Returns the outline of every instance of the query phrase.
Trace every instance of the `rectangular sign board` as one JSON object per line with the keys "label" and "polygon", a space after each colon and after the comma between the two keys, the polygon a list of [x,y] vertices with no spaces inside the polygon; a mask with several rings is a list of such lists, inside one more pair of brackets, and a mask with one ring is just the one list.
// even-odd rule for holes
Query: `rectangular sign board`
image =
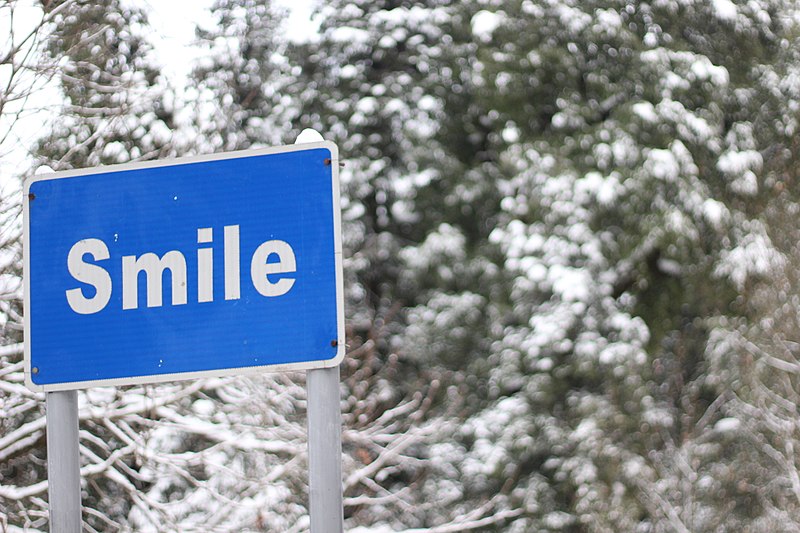
{"label": "rectangular sign board", "polygon": [[104,167],[36,176],[26,181],[24,188],[25,374],[28,387],[40,391],[68,390],[92,386],[136,384],[260,371],[320,368],[338,365],[344,354],[343,296],[337,147],[332,143],[323,142],[190,158]]}

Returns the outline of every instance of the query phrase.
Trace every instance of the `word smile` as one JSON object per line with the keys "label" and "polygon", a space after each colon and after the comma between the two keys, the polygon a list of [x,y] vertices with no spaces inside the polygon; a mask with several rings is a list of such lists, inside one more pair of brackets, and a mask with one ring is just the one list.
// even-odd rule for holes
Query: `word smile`
{"label": "word smile", "polygon": [[[171,273],[171,305],[186,304],[188,299],[187,288],[187,268],[185,256],[181,251],[171,250],[160,256],[151,252],[135,255],[122,256],[122,310],[139,309],[139,288],[140,274],[144,272],[146,307],[161,307],[163,299],[163,274],[167,269]],[[71,248],[67,257],[67,267],[71,276],[77,281],[94,287],[94,294],[88,297],[84,287],[71,288],[65,291],[67,301],[71,309],[78,314],[93,314],[102,311],[109,303],[113,288],[112,278],[108,271],[97,263],[110,259],[109,248],[102,239],[88,238],[76,242]],[[268,277],[273,274],[290,274],[296,272],[296,261],[293,249],[286,241],[270,240],[259,245],[253,254],[250,263],[250,275],[253,286],[264,297],[276,297],[286,294],[295,283],[295,278],[284,276],[274,282]],[[239,225],[232,225],[223,227],[223,242],[224,294],[225,300],[238,300],[241,292],[240,265]],[[209,246],[197,249],[197,302],[212,302],[214,298],[213,275],[213,248]],[[197,233],[197,243],[210,245],[213,241],[213,228],[198,228]],[[90,256],[95,263],[85,261],[86,256]]]}

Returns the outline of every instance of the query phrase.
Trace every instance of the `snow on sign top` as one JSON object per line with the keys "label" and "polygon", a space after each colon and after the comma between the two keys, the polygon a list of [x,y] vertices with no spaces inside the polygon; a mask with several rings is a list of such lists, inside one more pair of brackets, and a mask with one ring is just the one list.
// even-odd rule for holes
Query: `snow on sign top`
{"label": "snow on sign top", "polygon": [[306,144],[147,163],[120,165],[36,176],[26,181],[24,189],[25,371],[27,385],[34,390],[65,390],[92,386],[134,384],[272,370],[320,368],[338,365],[344,354],[343,297],[337,147],[328,141]]}

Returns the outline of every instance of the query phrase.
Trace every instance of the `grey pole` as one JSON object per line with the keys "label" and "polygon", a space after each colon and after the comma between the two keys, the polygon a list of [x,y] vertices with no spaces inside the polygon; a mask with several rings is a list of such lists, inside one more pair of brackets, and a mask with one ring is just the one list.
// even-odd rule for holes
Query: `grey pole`
{"label": "grey pole", "polygon": [[79,453],[77,391],[72,391],[47,392],[46,399],[47,450],[50,533],[80,533],[82,521],[81,516],[81,498]]}
{"label": "grey pole", "polygon": [[337,366],[329,368],[307,370],[308,434],[310,502],[310,533],[343,533],[343,494],[342,471],[340,392],[340,370]]}
{"label": "grey pole", "polygon": [[[341,433],[340,390],[340,368],[336,366],[331,368],[313,369],[307,371],[307,409],[309,470],[310,516],[310,533],[343,533],[343,499]],[[311,128],[302,131],[294,144],[322,141],[323,136]]]}

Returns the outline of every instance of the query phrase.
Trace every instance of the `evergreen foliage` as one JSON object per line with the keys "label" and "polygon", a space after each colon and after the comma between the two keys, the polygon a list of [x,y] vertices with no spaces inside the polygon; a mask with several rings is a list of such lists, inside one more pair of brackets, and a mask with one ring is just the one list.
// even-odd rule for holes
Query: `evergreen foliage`
{"label": "evergreen foliage", "polygon": [[44,12],[66,5],[52,20],[53,27],[47,38],[45,52],[52,62],[61,64],[57,74],[66,103],[61,113],[50,125],[51,131],[39,141],[36,153],[41,162],[56,170],[85,167],[164,157],[175,154],[170,148],[173,112],[163,94],[166,88],[159,86],[159,71],[152,63],[151,50],[142,33],[148,22],[142,10],[124,7],[119,0],[105,0],[101,2],[62,1],[45,3]]}
{"label": "evergreen foliage", "polygon": [[[144,12],[122,1],[44,3],[46,41],[35,53],[57,78],[66,106],[36,148],[37,163],[65,168],[292,142],[302,128],[315,128],[341,147],[348,350],[343,372],[346,525],[359,533],[393,531],[794,531],[800,521],[800,432],[797,427],[798,381],[798,176],[800,101],[800,21],[795,3],[781,0],[730,1],[516,0],[331,1],[319,7],[319,38],[298,44],[281,35],[285,14],[268,0],[216,0],[211,9],[216,26],[197,31],[206,55],[195,66],[188,95],[172,95],[149,51]],[[87,527],[96,530],[186,531],[195,530],[298,531],[307,530],[302,376],[272,375],[256,379],[229,379],[84,393],[81,417]],[[0,522],[41,530],[46,522],[42,403],[21,385],[18,252],[14,206],[10,206],[3,254],[8,291],[0,301],[5,346],[0,348]],[[178,123],[174,101],[187,100],[189,123]]]}

